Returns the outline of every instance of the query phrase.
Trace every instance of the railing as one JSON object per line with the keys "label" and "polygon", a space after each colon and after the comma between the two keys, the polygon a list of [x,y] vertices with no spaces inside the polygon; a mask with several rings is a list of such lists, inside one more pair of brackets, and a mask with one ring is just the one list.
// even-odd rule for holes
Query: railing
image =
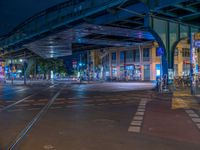
{"label": "railing", "polygon": [[6,35],[0,38],[0,47],[1,47],[5,48],[18,43],[36,36],[58,28],[64,26],[66,27],[66,25],[72,22],[83,18],[111,7],[118,5],[124,1],[126,0],[92,0],[88,1],[84,0],[68,0],[68,1],[55,6],[45,10],[28,19],[24,22],[15,28],[13,31]]}

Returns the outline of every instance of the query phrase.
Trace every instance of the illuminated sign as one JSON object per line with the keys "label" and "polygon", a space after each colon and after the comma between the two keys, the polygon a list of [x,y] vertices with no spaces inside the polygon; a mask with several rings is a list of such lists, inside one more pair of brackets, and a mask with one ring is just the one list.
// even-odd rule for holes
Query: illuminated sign
{"label": "illuminated sign", "polygon": [[164,49],[162,47],[158,47],[156,50],[156,55],[158,56],[162,56],[164,53]]}
{"label": "illuminated sign", "polygon": [[156,77],[160,76],[161,74],[161,65],[160,64],[156,64]]}
{"label": "illuminated sign", "polygon": [[194,46],[200,48],[200,40],[198,40],[194,42]]}
{"label": "illuminated sign", "polygon": [[200,40],[200,33],[196,33],[195,35],[194,33],[194,40]]}
{"label": "illuminated sign", "polygon": [[0,77],[1,79],[5,77],[5,62],[1,61],[0,64]]}

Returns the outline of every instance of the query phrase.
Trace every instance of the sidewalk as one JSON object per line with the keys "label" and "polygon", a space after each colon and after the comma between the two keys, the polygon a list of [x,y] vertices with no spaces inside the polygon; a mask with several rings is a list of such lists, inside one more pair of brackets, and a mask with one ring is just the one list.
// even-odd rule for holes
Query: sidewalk
{"label": "sidewalk", "polygon": [[185,91],[177,91],[173,94],[172,98],[167,101],[158,100],[154,99],[147,104],[146,112],[145,113],[144,120],[141,133],[144,134],[158,137],[179,141],[200,144],[200,118],[199,114],[195,112],[200,110],[200,104],[197,102],[196,97],[190,95],[189,92]]}

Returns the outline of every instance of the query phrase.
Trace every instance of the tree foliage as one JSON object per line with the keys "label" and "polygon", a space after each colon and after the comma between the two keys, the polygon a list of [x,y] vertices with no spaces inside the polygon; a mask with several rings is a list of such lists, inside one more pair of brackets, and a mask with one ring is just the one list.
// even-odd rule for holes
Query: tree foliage
{"label": "tree foliage", "polygon": [[40,59],[42,58],[36,60],[37,64],[37,65],[39,68],[39,73],[42,74],[50,74],[50,71],[54,71],[56,73],[66,73],[66,70],[65,65],[62,59]]}

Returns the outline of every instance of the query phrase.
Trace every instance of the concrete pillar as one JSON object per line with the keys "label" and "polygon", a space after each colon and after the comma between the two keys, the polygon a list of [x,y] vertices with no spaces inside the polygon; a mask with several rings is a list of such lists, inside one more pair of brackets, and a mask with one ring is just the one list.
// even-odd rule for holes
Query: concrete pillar
{"label": "concrete pillar", "polygon": [[121,78],[120,77],[120,51],[118,49],[116,52],[116,63],[117,75],[117,79]]}
{"label": "concrete pillar", "polygon": [[140,59],[140,63],[139,63],[141,67],[141,80],[144,80],[144,71],[143,60],[143,56],[142,49],[143,49],[140,44],[139,46]]}
{"label": "concrete pillar", "polygon": [[111,52],[109,52],[109,74],[111,79],[112,77],[112,61],[111,63],[112,59],[111,56]]}

